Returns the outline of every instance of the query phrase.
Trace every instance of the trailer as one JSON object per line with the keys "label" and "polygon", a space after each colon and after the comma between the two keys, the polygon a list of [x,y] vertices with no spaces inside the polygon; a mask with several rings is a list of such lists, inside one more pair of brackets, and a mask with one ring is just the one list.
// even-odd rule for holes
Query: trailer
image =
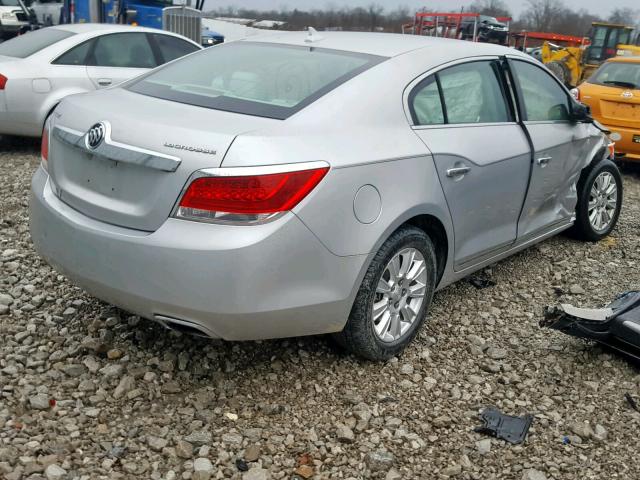
{"label": "trailer", "polygon": [[511,17],[493,17],[471,12],[452,13],[438,12],[416,12],[413,23],[402,25],[402,33],[466,40],[476,42],[492,42],[504,44],[508,43],[508,39]]}

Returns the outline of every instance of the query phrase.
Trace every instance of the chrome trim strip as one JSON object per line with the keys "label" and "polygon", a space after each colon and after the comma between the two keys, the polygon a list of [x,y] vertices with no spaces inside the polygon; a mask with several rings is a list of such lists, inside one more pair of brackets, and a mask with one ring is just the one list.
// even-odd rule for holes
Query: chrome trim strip
{"label": "chrome trim strip", "polygon": [[111,139],[111,129],[108,123],[104,122],[106,128],[105,137],[102,143],[94,149],[89,148],[86,143],[86,134],[69,128],[56,125],[53,131],[54,137],[67,144],[80,149],[87,153],[92,154],[116,161],[167,172],[175,172],[182,162],[180,158],[118,142]]}
{"label": "chrome trim strip", "polygon": [[259,166],[235,167],[224,167],[199,170],[200,176],[213,176],[220,177],[225,176],[229,177],[242,176],[265,175],[271,174],[292,172],[322,168],[327,168],[331,166],[325,161],[314,161],[312,162],[307,162],[288,164],[282,164]]}

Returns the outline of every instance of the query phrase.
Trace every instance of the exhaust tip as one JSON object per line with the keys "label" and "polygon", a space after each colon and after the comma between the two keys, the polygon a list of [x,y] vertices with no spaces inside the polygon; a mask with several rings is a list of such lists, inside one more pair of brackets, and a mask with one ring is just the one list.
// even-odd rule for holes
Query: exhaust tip
{"label": "exhaust tip", "polygon": [[169,330],[175,331],[186,335],[212,339],[213,338],[218,338],[204,328],[197,324],[190,321],[159,315],[155,315],[154,320]]}

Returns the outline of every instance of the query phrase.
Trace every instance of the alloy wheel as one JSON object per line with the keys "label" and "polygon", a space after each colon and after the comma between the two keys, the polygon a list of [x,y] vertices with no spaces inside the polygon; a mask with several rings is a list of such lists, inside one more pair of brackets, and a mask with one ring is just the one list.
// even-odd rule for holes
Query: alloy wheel
{"label": "alloy wheel", "polygon": [[589,221],[593,229],[597,232],[601,232],[607,230],[612,223],[617,206],[618,198],[618,187],[615,179],[611,173],[604,171],[596,177],[591,189],[588,207],[588,213]]}
{"label": "alloy wheel", "polygon": [[414,248],[406,248],[394,255],[385,268],[377,286],[372,309],[372,315],[374,331],[377,337],[384,342],[394,342],[400,339],[409,331],[411,326],[417,319],[426,295],[427,272],[425,259],[422,253]]}

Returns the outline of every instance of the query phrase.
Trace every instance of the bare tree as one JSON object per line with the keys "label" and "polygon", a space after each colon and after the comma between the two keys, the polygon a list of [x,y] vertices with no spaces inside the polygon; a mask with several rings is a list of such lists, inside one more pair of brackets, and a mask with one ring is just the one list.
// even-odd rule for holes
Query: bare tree
{"label": "bare tree", "polygon": [[377,26],[378,20],[381,15],[384,11],[384,7],[378,4],[371,4],[368,8],[368,12],[370,19],[371,31],[375,31]]}
{"label": "bare tree", "polygon": [[485,15],[497,17],[511,17],[511,13],[505,1],[501,0],[475,0],[468,6],[468,11]]}
{"label": "bare tree", "polygon": [[565,9],[564,5],[561,0],[527,0],[529,7],[524,14],[524,21],[529,25],[530,29],[537,31],[550,31],[555,18],[561,14]]}
{"label": "bare tree", "polygon": [[627,7],[625,8],[618,8],[614,9],[608,19],[608,21],[612,23],[628,25],[632,26],[638,24],[640,16],[640,11],[636,9]]}

